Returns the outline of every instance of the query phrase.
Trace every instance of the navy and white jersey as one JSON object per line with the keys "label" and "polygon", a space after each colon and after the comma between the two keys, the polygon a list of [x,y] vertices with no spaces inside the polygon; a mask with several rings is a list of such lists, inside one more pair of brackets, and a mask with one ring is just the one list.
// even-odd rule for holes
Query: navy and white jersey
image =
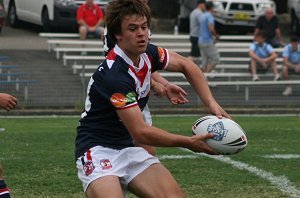
{"label": "navy and white jersey", "polygon": [[87,88],[87,96],[85,104],[85,109],[81,116],[77,129],[76,146],[75,154],[77,158],[89,149],[98,145],[115,149],[121,149],[133,146],[133,141],[128,131],[119,118],[116,112],[119,109],[129,108],[138,105],[142,111],[148,101],[150,90],[151,73],[165,68],[169,62],[169,54],[167,50],[148,43],[147,52],[140,55],[139,66],[134,66],[132,61],[128,57],[117,45],[109,52],[105,61],[100,64],[96,72],[92,75]]}

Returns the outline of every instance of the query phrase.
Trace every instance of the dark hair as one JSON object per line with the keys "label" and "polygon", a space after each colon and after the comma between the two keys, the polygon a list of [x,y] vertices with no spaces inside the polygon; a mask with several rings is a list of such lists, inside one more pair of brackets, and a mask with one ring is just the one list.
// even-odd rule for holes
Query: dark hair
{"label": "dark hair", "polygon": [[214,8],[214,3],[209,1],[210,2],[206,2],[205,4],[206,10],[212,10],[210,9]]}
{"label": "dark hair", "polygon": [[299,37],[295,35],[292,35],[290,38],[290,42],[299,42]]}
{"label": "dark hair", "polygon": [[205,4],[206,2],[206,0],[197,0],[197,5],[203,3]]}
{"label": "dark hair", "polygon": [[260,31],[258,31],[255,35],[255,37],[259,36],[265,39],[266,37],[266,32],[262,30]]}
{"label": "dark hair", "polygon": [[107,29],[110,37],[116,42],[116,38],[115,35],[117,34],[121,34],[121,27],[122,21],[125,17],[126,16],[134,15],[141,16],[145,16],[147,19],[147,23],[148,27],[150,27],[151,21],[151,15],[150,8],[139,0],[112,0],[108,5],[106,9],[106,19]]}

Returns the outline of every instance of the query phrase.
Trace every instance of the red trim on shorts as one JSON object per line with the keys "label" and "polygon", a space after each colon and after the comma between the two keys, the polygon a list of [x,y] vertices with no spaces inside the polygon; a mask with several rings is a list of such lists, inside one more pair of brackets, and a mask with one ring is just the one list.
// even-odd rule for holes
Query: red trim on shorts
{"label": "red trim on shorts", "polygon": [[9,188],[2,188],[4,189],[0,189],[0,193],[4,193],[2,194],[6,193],[9,193]]}
{"label": "red trim on shorts", "polygon": [[88,161],[92,161],[91,152],[89,149],[87,152],[87,159]]}

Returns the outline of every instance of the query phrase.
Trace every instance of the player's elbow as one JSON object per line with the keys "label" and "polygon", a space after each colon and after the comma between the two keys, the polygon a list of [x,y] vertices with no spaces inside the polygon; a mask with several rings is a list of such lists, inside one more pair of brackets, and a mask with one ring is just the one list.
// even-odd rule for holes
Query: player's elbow
{"label": "player's elbow", "polygon": [[150,130],[148,128],[150,127],[147,125],[144,126],[136,127],[130,131],[131,135],[133,139],[136,144],[149,144],[149,134]]}

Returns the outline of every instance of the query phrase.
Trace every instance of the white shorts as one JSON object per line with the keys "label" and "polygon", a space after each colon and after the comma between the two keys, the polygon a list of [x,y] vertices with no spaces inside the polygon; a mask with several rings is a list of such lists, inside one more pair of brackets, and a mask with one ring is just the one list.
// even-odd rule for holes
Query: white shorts
{"label": "white shorts", "polygon": [[146,169],[153,164],[160,163],[158,159],[150,154],[144,149],[140,147],[129,147],[121,150],[117,150],[100,146],[95,146],[87,151],[83,156],[77,159],[76,164],[78,171],[78,177],[82,182],[84,191],[85,193],[90,183],[99,178],[110,175],[114,175],[119,177],[123,190],[127,189],[128,183],[138,175]]}

